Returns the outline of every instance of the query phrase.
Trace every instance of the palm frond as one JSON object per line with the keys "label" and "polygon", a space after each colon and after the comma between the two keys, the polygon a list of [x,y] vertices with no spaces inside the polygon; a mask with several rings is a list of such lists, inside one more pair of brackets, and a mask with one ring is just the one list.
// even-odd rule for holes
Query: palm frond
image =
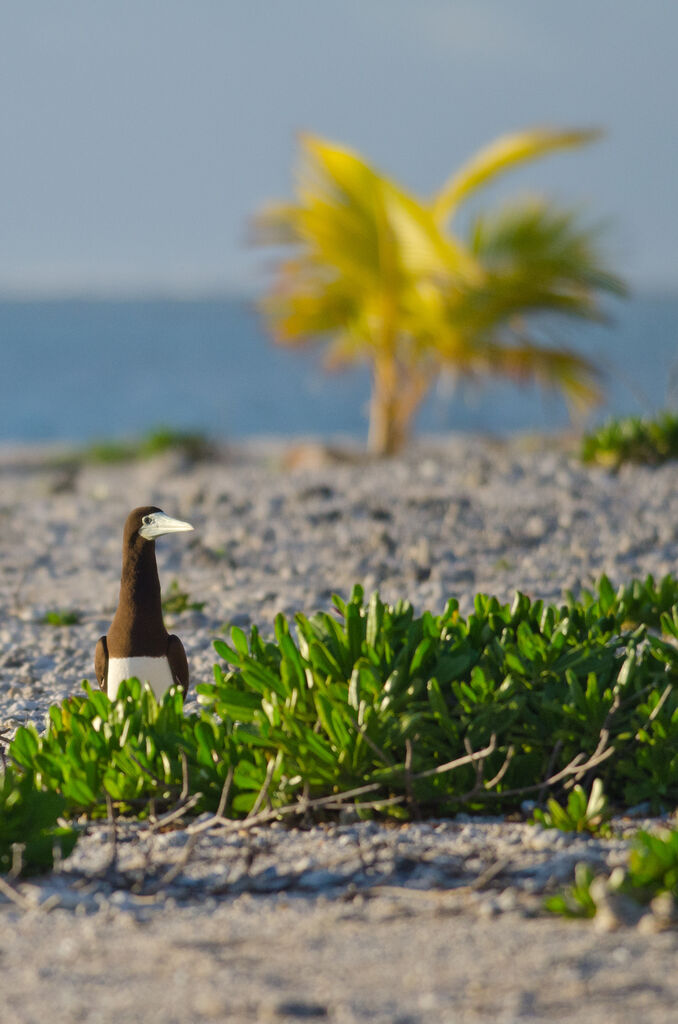
{"label": "palm frond", "polygon": [[600,374],[596,366],[584,356],[567,349],[554,350],[527,340],[522,343],[504,346],[498,345],[491,354],[493,371],[520,381],[534,380],[541,386],[561,391],[572,411],[582,413],[601,400]]}
{"label": "palm frond", "polygon": [[271,202],[263,205],[250,222],[249,238],[252,244],[272,246],[282,246],[299,245],[303,243],[303,238],[300,232],[299,217],[299,207],[292,203],[276,202]]}
{"label": "palm frond", "polygon": [[303,136],[303,158],[298,179],[298,206],[292,211],[284,206],[278,211],[274,208],[269,216],[276,228],[282,218],[283,230],[289,231],[290,218],[294,221],[293,238],[301,240],[323,260],[334,263],[344,271],[351,262],[364,273],[370,273],[373,283],[385,288],[397,287],[406,275],[428,275],[453,274],[472,279],[478,279],[479,269],[468,249],[452,236],[441,233],[429,207],[349,149],[332,144],[313,136]]}
{"label": "palm frond", "polygon": [[396,288],[399,270],[395,237],[385,210],[382,180],[378,173],[356,154],[350,150],[309,135],[302,137],[303,154],[297,187],[300,232],[311,254],[355,280],[363,280],[365,288]]}
{"label": "palm frond", "polygon": [[449,365],[456,373],[470,377],[498,376],[511,379],[518,383],[535,382],[541,386],[561,391],[572,411],[581,412],[601,400],[600,374],[594,363],[581,354],[565,348],[552,348],[533,340],[524,332],[518,332],[513,340],[500,339],[496,335],[476,336],[472,345],[468,345],[464,335],[452,331],[441,338],[437,348],[441,366]]}
{"label": "palm frond", "polygon": [[600,245],[601,231],[599,227],[582,225],[575,211],[562,209],[542,199],[531,198],[526,201],[507,204],[496,213],[479,215],[470,228],[469,245],[475,256],[493,277],[503,276],[517,285],[531,279],[540,291],[565,289],[568,293],[605,291],[623,296],[627,290],[621,279],[606,268]]}
{"label": "palm frond", "polygon": [[356,293],[342,276],[330,273],[319,265],[303,258],[286,261],[279,266],[276,287],[260,302],[260,307],[267,320],[276,341],[285,345],[305,344],[316,340],[322,336],[343,330],[362,314],[362,306]]}
{"label": "palm frond", "polygon": [[432,204],[434,215],[440,225],[448,220],[468,195],[500,174],[522,163],[539,158],[559,149],[577,147],[592,141],[601,136],[598,130],[578,130],[560,131],[544,128],[530,130],[504,135],[482,149],[448,179],[434,197]]}

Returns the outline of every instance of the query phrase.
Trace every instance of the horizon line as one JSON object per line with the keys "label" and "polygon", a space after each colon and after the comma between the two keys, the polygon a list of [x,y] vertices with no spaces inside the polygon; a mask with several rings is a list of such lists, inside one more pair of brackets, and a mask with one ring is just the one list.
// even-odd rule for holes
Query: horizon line
{"label": "horizon line", "polygon": [[[166,301],[186,302],[233,301],[255,302],[265,295],[266,288],[243,285],[209,286],[193,286],[157,285],[145,287],[59,287],[55,288],[5,287],[0,283],[0,303],[81,302],[143,302]],[[627,298],[652,297],[661,298],[678,297],[678,282],[653,283],[641,282],[630,286]]]}
{"label": "horizon line", "polygon": [[200,287],[153,286],[138,288],[120,288],[90,287],[57,288],[3,287],[0,283],[0,302],[93,302],[175,301],[255,301],[260,298],[264,290],[246,286]]}

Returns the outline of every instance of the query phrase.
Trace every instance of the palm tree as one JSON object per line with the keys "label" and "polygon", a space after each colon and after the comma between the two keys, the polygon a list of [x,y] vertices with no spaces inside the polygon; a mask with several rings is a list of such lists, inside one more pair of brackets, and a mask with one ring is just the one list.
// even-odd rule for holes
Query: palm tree
{"label": "palm tree", "polygon": [[535,130],[504,136],[471,158],[429,201],[417,199],[350,150],[313,136],[303,136],[295,202],[267,204],[254,220],[256,241],[290,250],[278,263],[276,278],[263,306],[275,338],[285,345],[325,342],[330,368],[367,360],[373,369],[368,448],[384,456],[398,451],[406,443],[415,411],[439,374],[446,369],[462,375],[498,374],[560,388],[573,407],[589,405],[599,397],[596,367],[583,356],[553,344],[550,324],[560,316],[602,320],[598,297],[602,292],[623,293],[623,283],[606,268],[598,247],[598,230],[581,226],[576,215],[537,198],[524,200],[475,217],[462,235],[453,228],[456,213],[467,198],[507,169],[555,150],[583,145],[597,136],[594,132]]}

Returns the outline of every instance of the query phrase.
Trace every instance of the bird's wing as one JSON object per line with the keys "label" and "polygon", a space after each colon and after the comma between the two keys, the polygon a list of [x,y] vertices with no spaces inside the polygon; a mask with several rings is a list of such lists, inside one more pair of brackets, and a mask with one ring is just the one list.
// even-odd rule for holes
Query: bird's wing
{"label": "bird's wing", "polygon": [[96,644],[94,665],[95,669],[95,675],[99,685],[102,690],[106,690],[106,683],[108,664],[108,653],[106,636],[102,636]]}
{"label": "bird's wing", "polygon": [[189,684],[189,673],[187,657],[181,640],[175,635],[170,635],[168,641],[167,656],[173,680],[183,688],[184,696],[186,695]]}

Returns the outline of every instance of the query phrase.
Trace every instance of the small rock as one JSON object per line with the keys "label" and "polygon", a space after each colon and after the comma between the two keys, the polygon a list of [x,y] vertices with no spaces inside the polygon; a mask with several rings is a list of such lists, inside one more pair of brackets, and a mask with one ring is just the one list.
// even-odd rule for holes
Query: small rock
{"label": "small rock", "polygon": [[609,881],[600,875],[591,882],[590,892],[597,908],[594,924],[597,930],[603,932],[609,932],[614,931],[621,927],[635,927],[644,913],[644,909],[639,903],[623,893],[610,888]]}
{"label": "small rock", "polygon": [[497,899],[493,898],[486,898],[479,903],[476,909],[477,915],[482,918],[490,918],[498,915],[501,911],[501,907]]}

